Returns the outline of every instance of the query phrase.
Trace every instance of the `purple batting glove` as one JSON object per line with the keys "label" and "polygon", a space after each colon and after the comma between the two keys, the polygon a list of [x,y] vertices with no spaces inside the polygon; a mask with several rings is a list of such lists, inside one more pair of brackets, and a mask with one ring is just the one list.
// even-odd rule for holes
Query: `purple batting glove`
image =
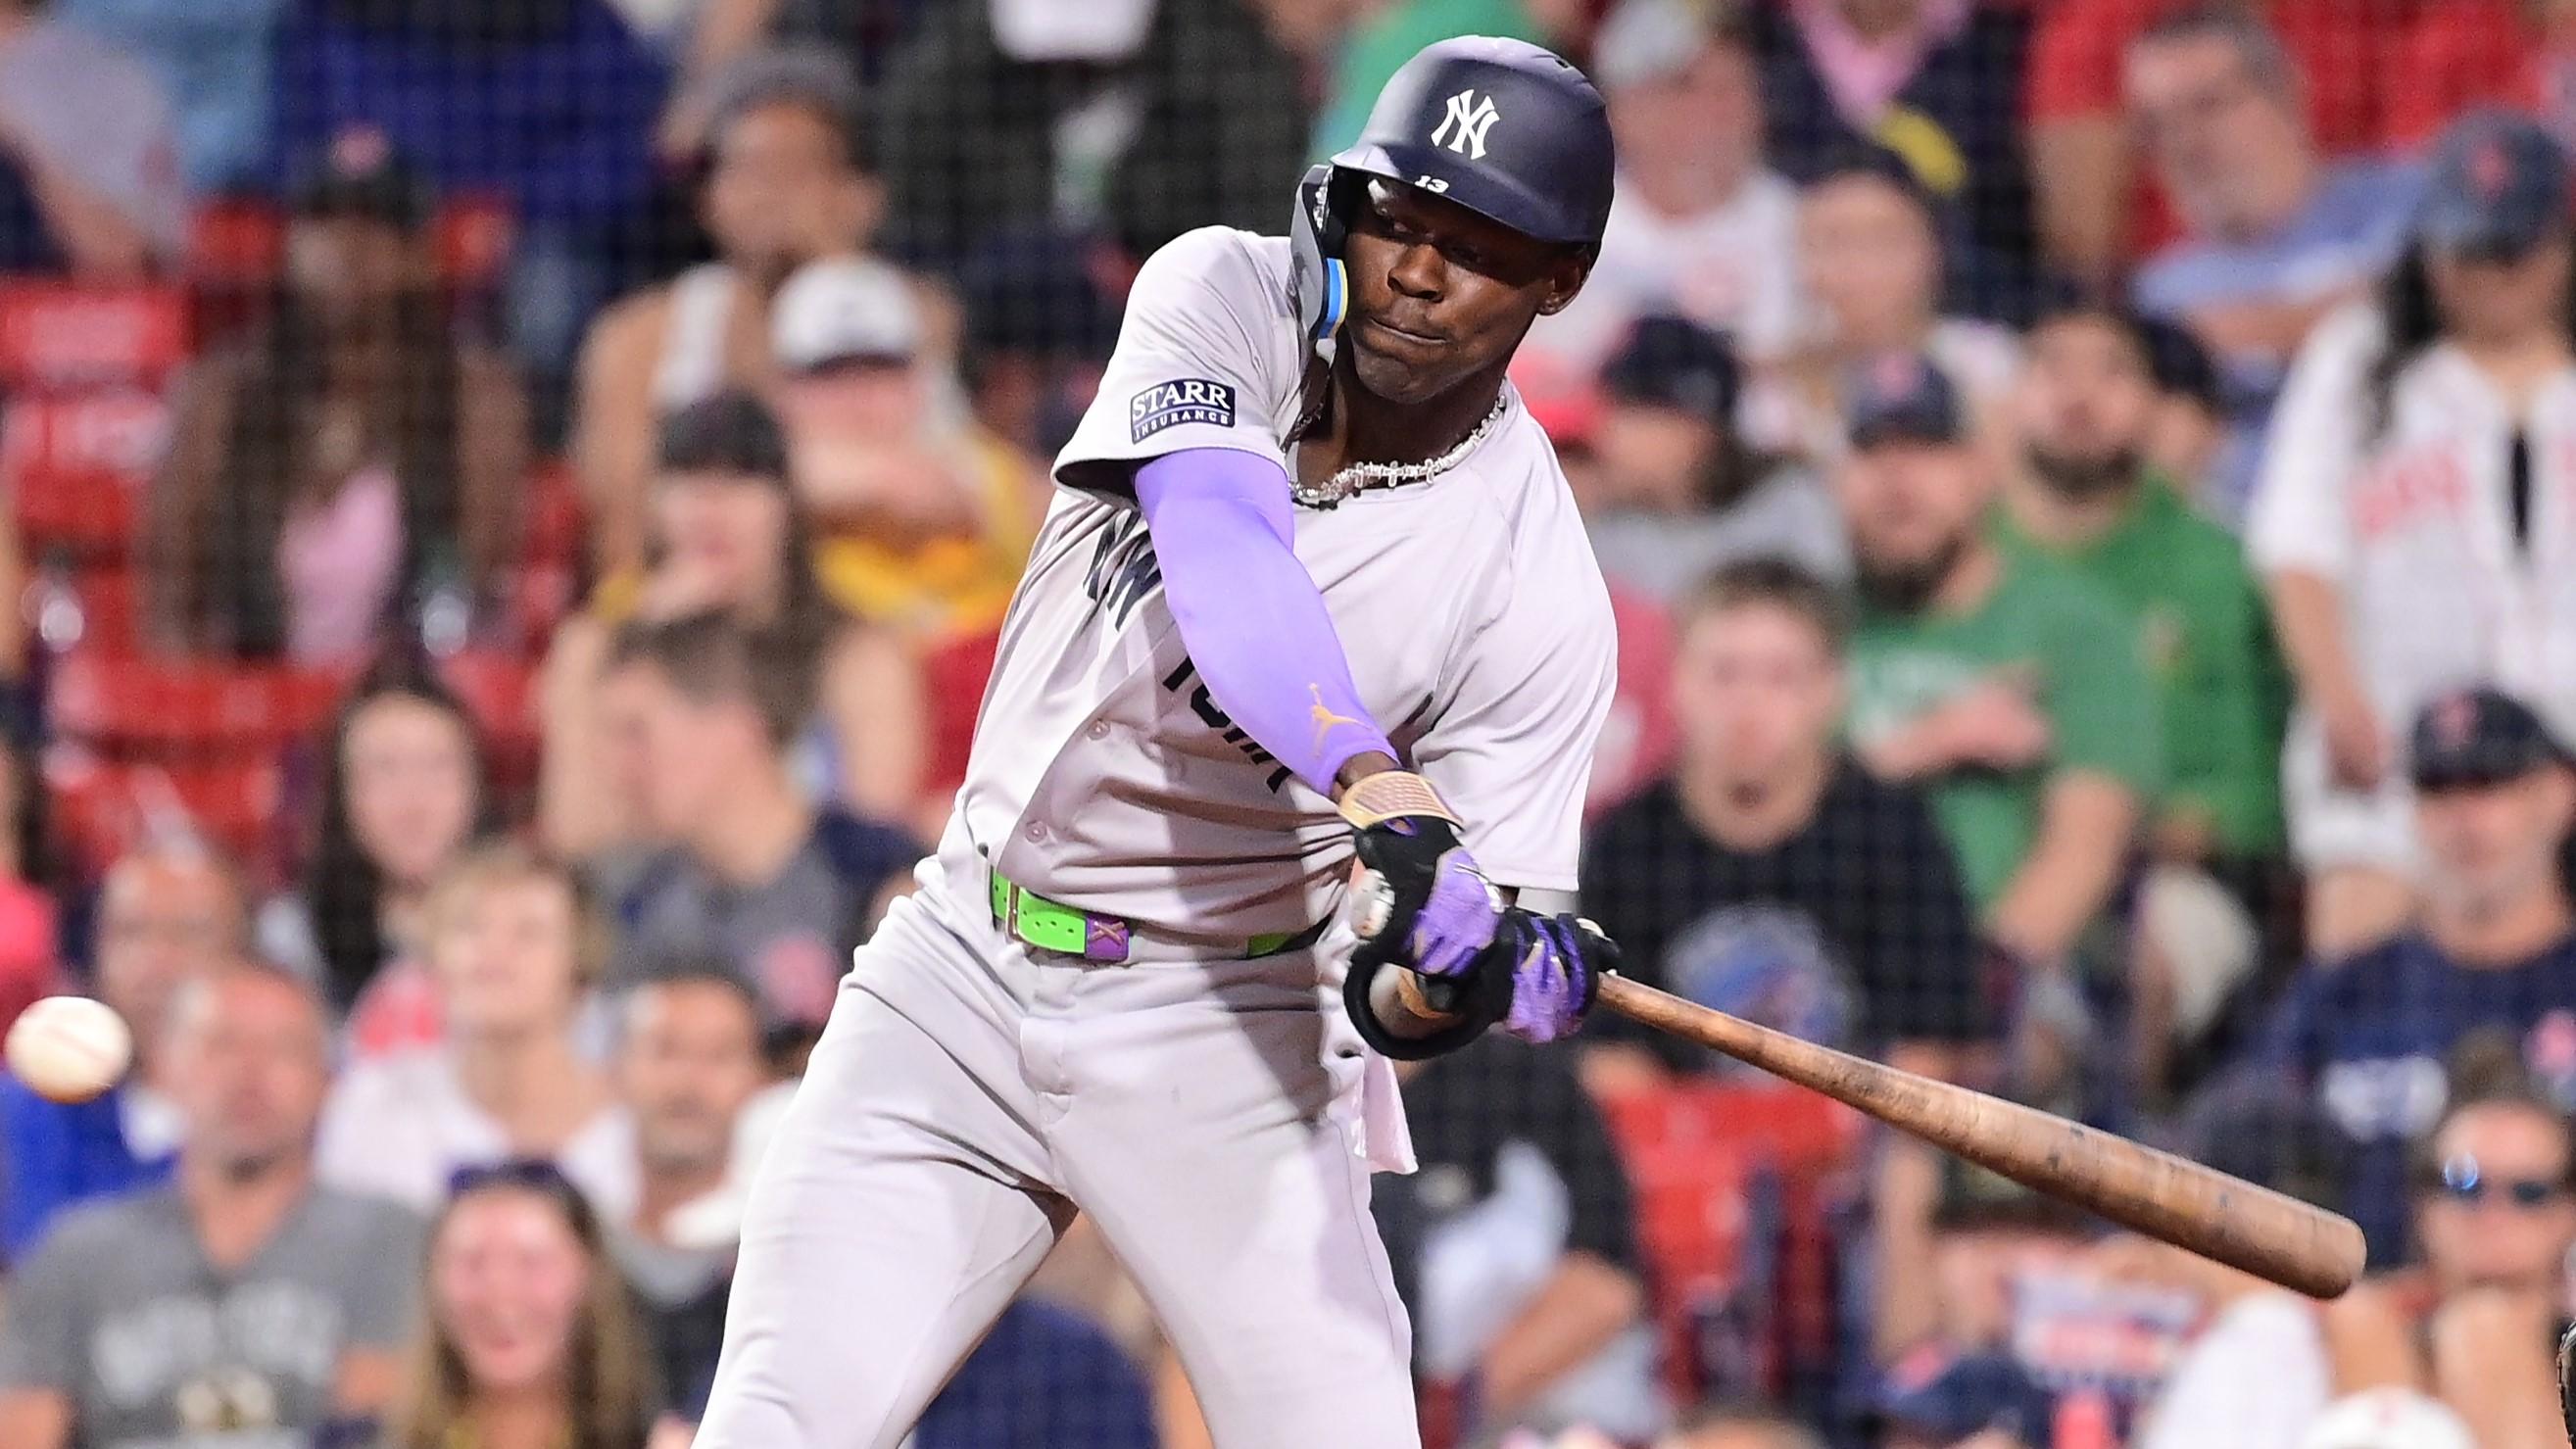
{"label": "purple batting glove", "polygon": [[1505,913],[1501,939],[1514,947],[1510,1006],[1501,1024],[1509,1034],[1532,1043],[1547,1043],[1575,1033],[1592,1002],[1600,972],[1617,968],[1616,946],[1591,923],[1565,913],[1549,918],[1514,908]]}
{"label": "purple batting glove", "polygon": [[1415,915],[1407,947],[1413,970],[1429,976],[1452,977],[1464,974],[1495,938],[1501,902],[1467,850],[1462,845],[1440,856],[1427,897]]}

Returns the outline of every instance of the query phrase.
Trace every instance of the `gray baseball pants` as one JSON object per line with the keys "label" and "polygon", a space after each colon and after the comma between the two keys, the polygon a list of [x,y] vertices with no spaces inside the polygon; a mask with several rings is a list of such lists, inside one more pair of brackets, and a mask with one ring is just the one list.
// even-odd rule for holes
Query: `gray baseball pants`
{"label": "gray baseball pants", "polygon": [[1326,1108],[1361,1062],[1328,1044],[1315,954],[1301,951],[1255,961],[1095,964],[1025,947],[997,931],[968,888],[943,884],[935,868],[862,949],[752,1189],[720,1363],[697,1449],[893,1449],[1079,1211],[1088,1213],[1140,1287],[1178,1352],[1219,1449],[1418,1449],[1406,1320],[1369,1212],[1368,1170]]}

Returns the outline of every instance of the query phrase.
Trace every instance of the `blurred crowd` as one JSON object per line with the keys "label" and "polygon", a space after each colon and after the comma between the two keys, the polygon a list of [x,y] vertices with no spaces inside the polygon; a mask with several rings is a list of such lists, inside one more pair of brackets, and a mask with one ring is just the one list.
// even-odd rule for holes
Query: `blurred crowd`
{"label": "blurred crowd", "polygon": [[[1488,1041],[1405,1076],[1421,1173],[1377,1179],[1375,1210],[1411,1314],[1427,1442],[1492,1449],[2521,1449],[2562,1444],[2550,1349],[2576,1304],[2576,224],[2576,2],[2548,0],[0,0],[0,597],[24,601],[0,639],[0,1021],[49,991],[94,993],[133,1026],[139,1067],[107,1098],[64,1107],[0,1080],[0,1444],[13,1449],[682,1449],[713,1372],[744,1188],[849,959],[944,822],[1005,608],[1142,259],[1198,225],[1281,231],[1297,175],[1354,134],[1385,76],[1431,39],[1508,33],[1576,57],[1604,92],[1621,153],[1616,209],[1586,291],[1530,334],[1512,381],[1555,439],[1620,615],[1620,697],[1596,761],[1583,899],[1638,978],[1727,1011],[2160,1143],[2353,1216],[2369,1236],[2371,1278],[2324,1306],[2099,1225],[1697,1049],[1603,1019],[1569,1050]],[[1186,1379],[1122,1266],[1079,1225],[931,1409],[918,1449],[1205,1445]]]}

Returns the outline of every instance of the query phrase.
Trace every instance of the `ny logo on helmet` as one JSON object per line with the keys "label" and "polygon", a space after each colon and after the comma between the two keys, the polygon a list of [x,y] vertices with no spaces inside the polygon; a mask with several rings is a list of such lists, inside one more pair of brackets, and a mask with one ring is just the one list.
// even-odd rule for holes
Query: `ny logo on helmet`
{"label": "ny logo on helmet", "polygon": [[1447,98],[1445,116],[1431,138],[1433,145],[1445,145],[1454,152],[1481,160],[1486,154],[1485,136],[1498,118],[1498,112],[1490,96],[1480,98],[1471,88]]}

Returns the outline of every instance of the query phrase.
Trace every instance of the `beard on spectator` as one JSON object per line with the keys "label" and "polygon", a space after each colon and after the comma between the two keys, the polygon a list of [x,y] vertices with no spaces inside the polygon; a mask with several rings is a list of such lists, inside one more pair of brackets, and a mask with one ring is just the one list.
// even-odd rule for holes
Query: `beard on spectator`
{"label": "beard on spectator", "polygon": [[2144,453],[2135,445],[2087,454],[2052,448],[2034,441],[2025,448],[2025,461],[2033,477],[2051,492],[2068,501],[2079,502],[2095,500],[2123,490],[2138,480],[2144,468]]}
{"label": "beard on spectator", "polygon": [[1855,587],[1862,600],[1875,610],[1898,614],[1915,614],[1924,609],[1961,564],[1968,550],[1969,537],[1964,531],[1941,542],[1919,559],[1889,560],[1872,557],[1865,549],[1855,549]]}

